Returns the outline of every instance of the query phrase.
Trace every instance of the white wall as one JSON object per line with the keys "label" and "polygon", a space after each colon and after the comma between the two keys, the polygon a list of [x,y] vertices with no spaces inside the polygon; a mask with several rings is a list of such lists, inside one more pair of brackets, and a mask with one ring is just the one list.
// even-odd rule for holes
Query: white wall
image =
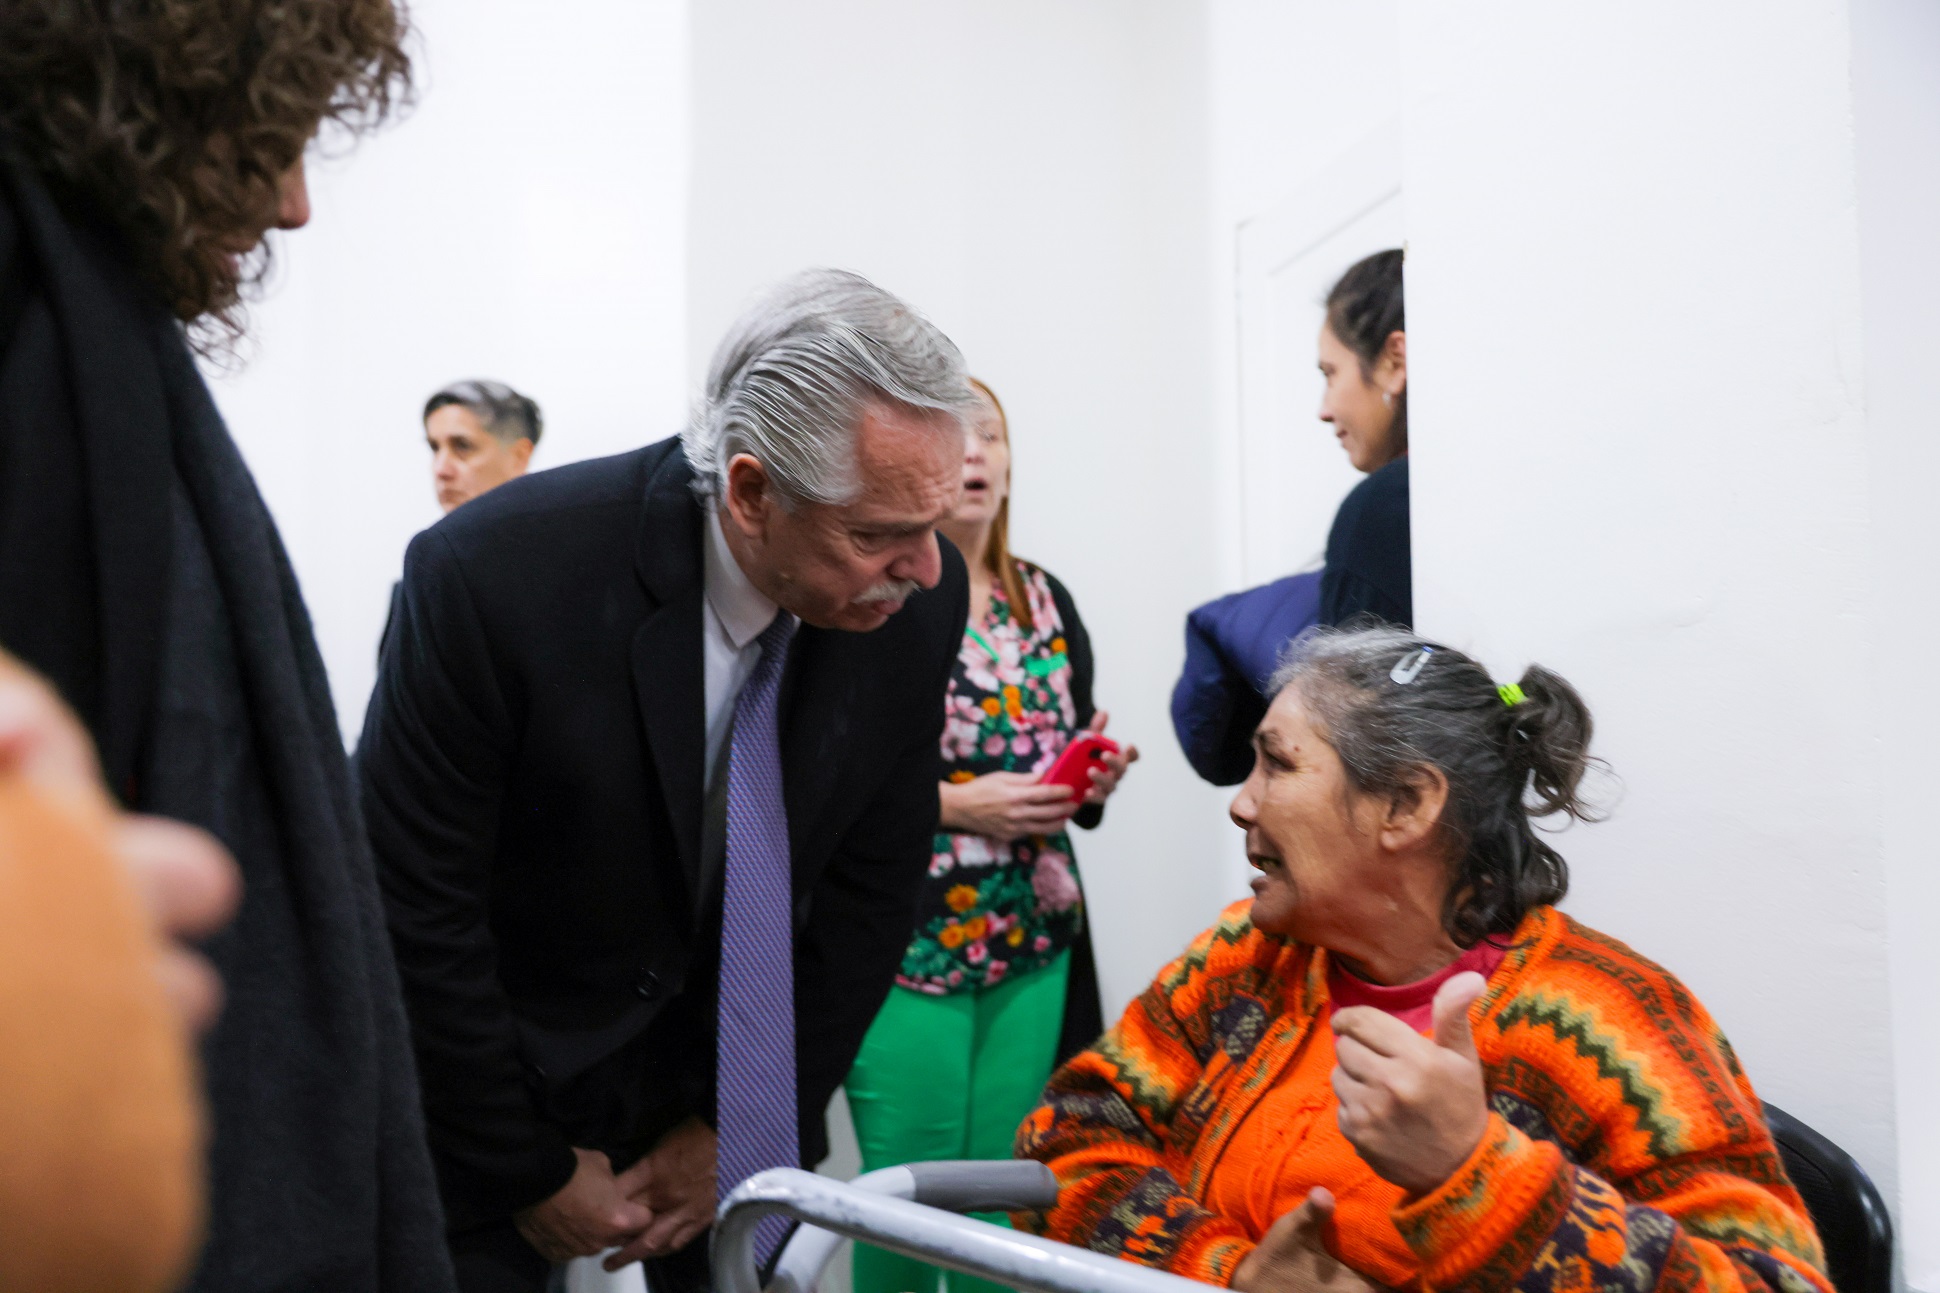
{"label": "white wall", "polygon": [[[1250,586],[1317,563],[1334,507],[1356,480],[1315,412],[1313,339],[1306,325],[1270,316],[1301,313],[1285,285],[1242,280],[1250,229],[1254,248],[1278,226],[1311,227],[1307,212],[1336,209],[1328,177],[1361,175],[1397,120],[1400,74],[1395,0],[1210,0],[1207,15],[1208,156],[1206,223],[1210,335],[1213,347],[1214,417],[1198,441],[1213,460],[1218,594]],[[1243,897],[1251,874],[1240,833],[1217,811],[1207,817],[1226,892]],[[1351,228],[1339,238],[1355,248],[1328,269],[1322,247],[1276,274],[1322,296],[1333,278],[1365,250]],[[1262,357],[1257,338],[1248,338],[1251,361],[1243,374],[1238,319],[1248,310],[1286,351]],[[1296,464],[1316,469],[1288,481],[1279,516],[1262,516],[1262,475],[1300,469]],[[1248,306],[1242,299],[1248,291],[1277,298]],[[1215,792],[1221,809],[1233,792]]]}
{"label": "white wall", "polygon": [[535,23],[531,7],[512,0],[417,0],[419,105],[410,117],[349,153],[312,164],[313,223],[281,240],[282,265],[269,298],[254,310],[256,340],[248,366],[211,384],[283,531],[312,614],[347,738],[354,741],[375,671],[375,651],[405,544],[437,518],[418,413],[430,393],[456,377],[487,376],[507,380],[539,401],[547,421],[535,467],[637,447],[676,428],[686,406],[683,223],[685,211],[685,6],[677,0],[576,0]]}
{"label": "white wall", "polygon": [[[1347,5],[1322,0],[1209,0],[1207,25],[1209,160],[1206,204],[1216,416],[1210,447],[1218,454],[1220,591],[1236,589],[1248,582],[1241,537],[1241,472],[1237,314],[1240,227],[1276,211],[1318,173],[1349,155],[1396,117],[1400,79],[1395,0],[1362,0]],[[1332,440],[1309,408],[1293,407],[1280,433],[1293,438]],[[1310,371],[1313,355],[1289,355],[1289,366]]]}
{"label": "white wall", "polygon": [[1853,0],[1852,19],[1861,281],[1874,564],[1871,592],[1877,626],[1872,661],[1882,764],[1880,782],[1890,914],[1903,1274],[1909,1287],[1940,1291],[1940,1007],[1933,988],[1940,983],[1940,848],[1930,823],[1933,787],[1940,774],[1933,736],[1940,727],[1940,688],[1919,662],[1927,645],[1940,640],[1940,580],[1936,580],[1935,554],[1940,552],[1940,507],[1935,507],[1931,483],[1940,477],[1940,436],[1936,436],[1931,374],[1940,346],[1940,259],[1932,239],[1940,220],[1940,8],[1923,0]]}
{"label": "white wall", "polygon": [[1011,419],[1015,462],[1014,546],[1066,580],[1093,635],[1099,662],[1098,695],[1117,735],[1136,741],[1145,754],[1100,830],[1077,841],[1094,912],[1108,1009],[1115,1010],[1212,917],[1229,890],[1214,862],[1220,798],[1193,778],[1172,741],[1165,703],[1182,654],[1182,613],[1215,590],[1213,473],[1202,451],[1210,414],[1202,227],[1205,135],[1199,5],[1167,0],[970,0],[914,5],[892,0],[712,0],[694,9],[692,205],[690,209],[690,371],[698,375],[723,328],[760,286],[810,264],[858,269],[933,316],[1004,400]]}
{"label": "white wall", "polygon": [[[1599,745],[1623,781],[1613,820],[1563,840],[1577,875],[1569,907],[1682,973],[1718,1015],[1763,1091],[1854,1151],[1900,1210],[1906,1279],[1914,1288],[1940,1289],[1940,1007],[1940,857],[1924,812],[1939,772],[1940,692],[1910,664],[1940,629],[1933,573],[1940,523],[1927,488],[1940,466],[1929,375],[1940,343],[1940,261],[1930,241],[1940,210],[1940,11],[1918,0],[1800,0],[1588,9],[1499,0],[1474,5],[1211,0],[1211,245],[1224,517],[1238,496],[1231,254],[1235,229],[1344,167],[1387,112],[1402,115],[1409,267],[1416,611],[1422,629],[1475,649],[1506,677],[1539,658],[1581,683],[1602,723]],[[1238,525],[1222,531],[1222,576],[1239,583]]]}
{"label": "white wall", "polygon": [[1890,1194],[1897,1182],[1879,702],[1894,703],[1869,670],[1877,635],[1913,588],[1879,599],[1860,291],[1846,5],[1826,0],[1727,0],[1700,6],[1662,1],[1598,9],[1506,0],[1458,7],[1402,0],[1416,609],[1423,630],[1479,652],[1505,679],[1539,659],[1577,682],[1599,717],[1598,745],[1625,784],[1613,819],[1563,839],[1576,877],[1569,909],[1677,970],[1719,1018],[1761,1091],[1852,1150]]}

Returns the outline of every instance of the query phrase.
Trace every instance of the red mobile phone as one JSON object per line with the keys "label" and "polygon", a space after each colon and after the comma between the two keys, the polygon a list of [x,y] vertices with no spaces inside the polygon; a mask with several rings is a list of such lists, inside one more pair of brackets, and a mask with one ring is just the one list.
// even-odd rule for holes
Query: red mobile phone
{"label": "red mobile phone", "polygon": [[1086,732],[1081,733],[1071,740],[1051,766],[1040,778],[1040,785],[1060,784],[1072,789],[1075,798],[1081,800],[1090,791],[1092,784],[1089,774],[1091,768],[1101,766],[1106,755],[1119,753],[1120,746],[1109,738]]}

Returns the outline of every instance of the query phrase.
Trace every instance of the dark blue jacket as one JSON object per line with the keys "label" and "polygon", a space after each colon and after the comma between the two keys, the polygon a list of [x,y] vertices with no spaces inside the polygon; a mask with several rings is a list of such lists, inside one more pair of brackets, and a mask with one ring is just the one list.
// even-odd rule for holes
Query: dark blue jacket
{"label": "dark blue jacket", "polygon": [[1407,628],[1412,624],[1411,539],[1408,458],[1404,455],[1361,480],[1342,502],[1329,533],[1324,571],[1299,574],[1214,600],[1190,612],[1186,628],[1186,661],[1171,700],[1174,728],[1188,761],[1201,776],[1216,785],[1235,785],[1248,775],[1253,764],[1252,733],[1266,712],[1265,688],[1287,644],[1313,625],[1339,626],[1368,616]]}
{"label": "dark blue jacket", "polygon": [[1317,622],[1321,599],[1322,572],[1306,572],[1216,599],[1190,612],[1186,625],[1186,661],[1172,697],[1172,715],[1176,734],[1190,764],[1202,777],[1216,785],[1238,784],[1249,774],[1253,760],[1251,736],[1265,712],[1264,690],[1287,643]]}

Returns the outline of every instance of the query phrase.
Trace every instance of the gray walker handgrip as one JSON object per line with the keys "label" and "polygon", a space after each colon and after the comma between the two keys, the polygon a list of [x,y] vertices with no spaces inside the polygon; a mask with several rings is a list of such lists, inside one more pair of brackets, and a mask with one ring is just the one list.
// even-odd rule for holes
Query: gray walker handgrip
{"label": "gray walker handgrip", "polygon": [[[757,1174],[734,1189],[718,1209],[712,1244],[714,1276],[719,1293],[762,1293],[753,1248],[757,1225],[764,1216],[782,1214],[804,1222],[779,1258],[767,1293],[809,1293],[842,1236],[1032,1293],[1195,1293],[1205,1285],[1135,1264],[961,1216],[911,1201],[918,1187],[911,1168],[897,1166],[846,1184],[793,1168],[777,1168]],[[995,1195],[981,1192],[974,1196],[979,1202]]]}
{"label": "gray walker handgrip", "polygon": [[956,1213],[977,1212],[1047,1210],[1056,1204],[1059,1186],[1055,1175],[1042,1163],[1025,1160],[998,1160],[990,1161],[939,1161],[906,1164],[915,1184],[912,1201]]}

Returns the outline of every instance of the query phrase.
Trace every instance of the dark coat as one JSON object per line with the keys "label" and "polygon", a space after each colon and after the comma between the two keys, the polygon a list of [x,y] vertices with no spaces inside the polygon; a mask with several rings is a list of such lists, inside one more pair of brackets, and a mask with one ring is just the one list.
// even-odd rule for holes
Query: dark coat
{"label": "dark coat", "polygon": [[178,324],[131,271],[111,232],[56,206],[30,170],[0,161],[0,643],[49,676],[90,727],[112,787],[128,807],[192,822],[215,833],[237,858],[245,888],[239,915],[206,946],[226,986],[226,1004],[201,1053],[211,1118],[209,1238],[190,1289],[346,1293],[453,1288],[403,1010],[366,841],[323,668],[297,584],[269,514],[196,369]]}
{"label": "dark coat", "polygon": [[1413,625],[1409,458],[1404,455],[1369,474],[1344,498],[1328,535],[1322,584],[1319,623],[1330,626],[1347,626],[1367,616],[1406,629]]}
{"label": "dark coat", "polygon": [[1187,618],[1185,663],[1172,695],[1171,711],[1175,732],[1190,765],[1206,780],[1216,785],[1236,785],[1248,776],[1255,761],[1251,736],[1266,712],[1265,692],[1285,646],[1317,621],[1322,574],[1306,572],[1219,598],[1194,609]]}
{"label": "dark coat", "polygon": [[[608,1151],[620,1166],[689,1114],[712,1120],[720,876],[701,882],[704,751],[702,508],[678,441],[524,477],[469,503],[414,540],[357,761],[423,1076],[430,1135],[454,1228],[486,1225],[554,1193],[574,1172],[573,1144]],[[801,628],[782,679],[782,753],[795,882],[798,1079],[804,1162],[826,1154],[822,1113],[887,991],[911,931],[937,817],[943,696],[968,609],[963,561],[945,543],[943,580],[871,634]]]}
{"label": "dark coat", "polygon": [[1252,733],[1266,713],[1266,688],[1281,651],[1302,632],[1316,624],[1333,627],[1379,620],[1407,629],[1413,623],[1409,461],[1405,455],[1366,476],[1342,501],[1328,535],[1323,572],[1299,574],[1209,602],[1190,613],[1186,629],[1186,661],[1172,697],[1173,726],[1189,762],[1202,777],[1216,785],[1238,784],[1253,767]]}

